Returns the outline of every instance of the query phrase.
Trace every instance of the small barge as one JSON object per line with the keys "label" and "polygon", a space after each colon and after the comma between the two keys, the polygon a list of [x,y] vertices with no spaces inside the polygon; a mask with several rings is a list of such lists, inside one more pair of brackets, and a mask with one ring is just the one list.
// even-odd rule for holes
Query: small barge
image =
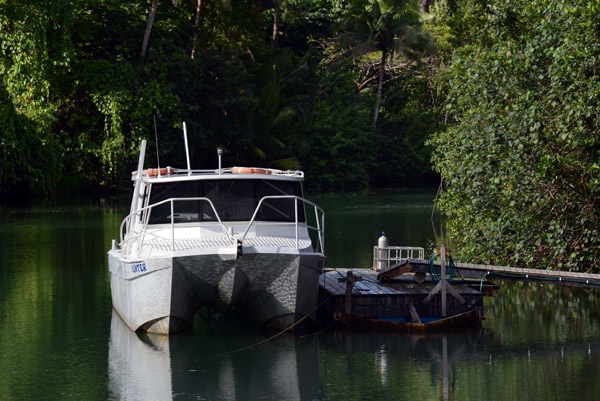
{"label": "small barge", "polygon": [[331,320],[353,328],[418,333],[437,331],[468,325],[478,325],[484,318],[483,293],[465,284],[453,285],[453,288],[460,297],[456,298],[448,292],[446,299],[446,317],[442,313],[442,300],[440,296],[429,296],[436,285],[429,277],[422,283],[417,283],[413,274],[405,274],[391,280],[381,281],[377,280],[377,273],[369,269],[344,269],[326,270],[320,279],[320,298],[323,304],[319,319],[322,325]]}
{"label": "small barge", "polygon": [[[453,274],[447,267],[454,267],[447,248],[441,248],[435,251],[441,256],[441,264],[447,268],[441,268],[434,265],[435,253],[428,264],[424,259],[424,248],[389,246],[386,237],[382,235],[373,251],[373,264],[371,269],[334,269],[326,271],[320,278],[320,297],[324,306],[320,314],[320,321],[324,322],[332,319],[347,326],[364,329],[419,333],[444,330],[458,326],[477,325],[484,319],[483,294],[466,282],[456,285],[450,285]],[[433,267],[428,276],[424,271],[414,271],[410,262],[422,261]],[[446,266],[446,257],[451,262]]]}

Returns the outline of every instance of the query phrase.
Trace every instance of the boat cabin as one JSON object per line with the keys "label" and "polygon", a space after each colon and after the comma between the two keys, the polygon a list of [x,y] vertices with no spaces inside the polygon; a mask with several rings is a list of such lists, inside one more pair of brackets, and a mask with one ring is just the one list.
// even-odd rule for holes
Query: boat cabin
{"label": "boat cabin", "polygon": [[[215,170],[185,170],[172,168],[144,170],[142,177],[138,177],[135,171],[132,176],[135,186],[130,215],[124,221],[121,227],[121,241],[125,257],[131,256],[138,257],[164,252],[173,252],[177,250],[202,249],[208,251],[216,247],[222,249],[233,246],[242,247],[273,246],[312,250],[308,229],[318,231],[318,248],[322,253],[323,235],[322,227],[323,212],[318,206],[303,197],[302,183],[304,176],[301,171],[245,168],[235,167]],[[314,213],[307,217],[305,209],[306,205],[314,207]],[[308,225],[307,220],[315,220],[315,225]]]}
{"label": "boat cabin", "polygon": [[[144,206],[157,204],[172,198],[182,199],[173,205],[173,213],[174,223],[181,223],[192,222],[196,223],[217,221],[213,206],[222,222],[245,222],[250,221],[262,198],[269,196],[292,196],[303,197],[301,182],[295,181],[283,180],[279,177],[262,176],[261,179],[242,179],[234,174],[221,174],[218,178],[193,176],[195,180],[180,180],[169,178],[164,178],[149,180],[145,185],[142,197]],[[255,221],[288,222],[294,222],[296,218],[293,198],[273,199],[267,198],[257,212]],[[162,203],[152,209],[148,224],[171,224],[171,203]],[[304,208],[299,208],[298,221],[305,222]],[[208,198],[212,204],[198,198]]]}

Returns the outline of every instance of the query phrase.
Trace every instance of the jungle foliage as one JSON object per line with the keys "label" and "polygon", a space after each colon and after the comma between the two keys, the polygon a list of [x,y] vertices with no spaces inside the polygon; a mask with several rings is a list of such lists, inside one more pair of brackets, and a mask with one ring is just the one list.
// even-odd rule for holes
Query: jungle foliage
{"label": "jungle foliage", "polygon": [[74,193],[118,189],[127,185],[143,139],[148,139],[147,166],[156,165],[154,119],[156,123],[161,166],[185,166],[182,121],[187,124],[193,168],[214,168],[217,163],[216,147],[224,148],[224,165],[252,165],[304,169],[308,185],[325,191],[371,186],[420,185],[444,182],[438,205],[448,219],[448,229],[456,244],[455,254],[465,261],[578,270],[600,269],[600,107],[600,5],[599,1],[499,0],[235,0],[124,1],[120,0],[0,0],[0,195]]}
{"label": "jungle foliage", "polygon": [[600,78],[600,3],[587,1],[557,2],[546,1],[480,0],[466,3],[461,14],[448,18],[449,26],[459,31],[453,36],[463,42],[453,53],[451,68],[444,72],[449,82],[446,111],[451,119],[448,130],[437,133],[430,143],[435,149],[433,162],[445,181],[439,205],[445,213],[460,256],[467,261],[585,271],[600,269]]}
{"label": "jungle foliage", "polygon": [[[0,0],[0,136],[0,192],[4,197],[26,192],[48,194],[124,187],[135,164],[142,138],[149,140],[149,164],[156,164],[154,122],[156,118],[161,165],[185,166],[182,121],[187,124],[193,168],[215,167],[217,146],[224,149],[224,165],[258,165],[283,168],[303,168],[311,186],[326,190],[366,187],[384,177],[384,185],[402,183],[419,184],[433,176],[424,142],[436,126],[429,120],[421,130],[416,115],[436,113],[425,96],[412,90],[398,97],[392,93],[415,85],[428,86],[423,63],[410,62],[420,73],[396,67],[396,73],[387,76],[380,129],[371,126],[377,80],[373,78],[377,64],[376,49],[360,59],[344,55],[340,43],[343,22],[353,10],[372,7],[372,1],[311,0],[257,1],[178,0],[174,1],[68,0],[55,2]],[[390,167],[397,158],[411,166],[410,174]],[[412,133],[419,143],[406,149],[404,131]],[[389,56],[385,68],[391,69],[394,60]],[[398,52],[395,62],[400,65],[404,55]],[[379,1],[393,6],[397,0]],[[411,117],[403,121],[398,112]]]}

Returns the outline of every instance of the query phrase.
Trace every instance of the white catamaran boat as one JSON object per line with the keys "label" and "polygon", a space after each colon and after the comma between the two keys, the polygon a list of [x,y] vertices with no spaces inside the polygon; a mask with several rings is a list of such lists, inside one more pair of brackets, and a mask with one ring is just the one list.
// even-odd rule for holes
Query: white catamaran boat
{"label": "white catamaran boat", "polygon": [[319,206],[303,198],[303,172],[239,167],[222,169],[219,155],[219,168],[215,170],[190,170],[188,156],[188,169],[163,168],[143,170],[145,144],[143,140],[137,171],[132,176],[135,186],[130,213],[121,224],[119,244],[115,239],[108,255],[113,307],[131,329],[166,334],[191,328],[195,313],[203,305],[225,312],[236,306],[255,325],[283,329],[295,324],[308,315],[297,327],[313,323],[318,297],[318,279],[323,270],[324,254],[324,213]]}

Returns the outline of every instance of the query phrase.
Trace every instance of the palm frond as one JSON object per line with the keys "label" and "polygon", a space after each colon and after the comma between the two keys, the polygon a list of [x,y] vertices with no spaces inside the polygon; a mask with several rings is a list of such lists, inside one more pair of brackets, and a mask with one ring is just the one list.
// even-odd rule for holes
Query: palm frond
{"label": "palm frond", "polygon": [[275,160],[269,163],[269,167],[277,168],[284,170],[302,170],[302,165],[297,157],[290,157],[286,158]]}

